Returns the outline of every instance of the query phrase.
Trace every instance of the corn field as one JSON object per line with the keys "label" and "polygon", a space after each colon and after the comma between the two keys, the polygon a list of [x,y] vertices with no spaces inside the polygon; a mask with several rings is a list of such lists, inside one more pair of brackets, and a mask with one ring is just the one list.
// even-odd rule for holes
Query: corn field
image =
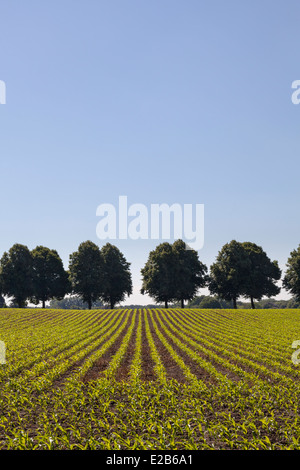
{"label": "corn field", "polygon": [[300,339],[300,310],[256,310],[162,309],[66,310],[5,308],[0,310],[0,339],[5,345],[5,363],[0,365],[0,449],[19,450],[215,450],[267,450],[300,449],[299,396],[299,366],[292,358],[292,343]]}

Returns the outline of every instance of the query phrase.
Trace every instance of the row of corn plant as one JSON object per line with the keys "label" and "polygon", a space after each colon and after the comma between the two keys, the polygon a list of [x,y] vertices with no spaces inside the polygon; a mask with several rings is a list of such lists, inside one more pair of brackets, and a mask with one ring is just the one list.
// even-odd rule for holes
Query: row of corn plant
{"label": "row of corn plant", "polygon": [[[182,358],[177,353],[171,345],[167,339],[161,332],[158,327],[153,315],[149,313],[156,333],[158,337],[170,354],[172,358],[181,369],[184,375],[188,381],[200,390],[207,388],[205,383],[197,378],[191,371]],[[161,327],[162,325],[160,321]]]}
{"label": "row of corn plant", "polygon": [[157,378],[162,384],[166,384],[167,379],[166,374],[165,368],[156,347],[151,333],[148,318],[147,311],[148,310],[144,309],[144,320],[146,336],[150,349],[152,359],[154,362],[154,370],[156,374]]}
{"label": "row of corn plant", "polygon": [[[297,334],[297,323],[299,312],[287,312],[287,316],[270,312],[270,323],[274,329],[259,333],[257,320],[252,330],[250,312],[238,312],[230,332],[227,320],[234,312],[224,311],[224,329],[221,315],[208,310],[182,311],[156,309],[145,311],[118,310],[103,312],[54,312],[53,328],[43,312],[38,312],[30,327],[21,323],[22,312],[16,311],[10,319],[6,312],[4,320],[6,338],[19,337],[21,344],[8,359],[27,364],[22,355],[30,341],[38,347],[39,361],[52,370],[57,365],[74,368],[69,379],[56,385],[55,377],[61,377],[44,368],[37,377],[26,376],[20,387],[0,387],[0,449],[76,449],[87,450],[184,449],[233,449],[252,450],[300,449],[300,425],[298,410],[300,387],[296,379],[292,382],[272,381],[271,377],[260,374],[260,379],[255,380],[256,374],[246,374],[247,365],[224,357],[227,349],[233,353],[232,344],[237,345],[236,333],[245,334],[249,340],[249,349],[253,337],[262,342],[266,336],[271,346],[273,336],[278,335],[278,343],[282,346],[289,334]],[[184,362],[187,355],[201,368],[199,358],[206,357],[208,372],[217,379],[203,389],[199,389],[199,381],[187,379],[184,384],[168,380],[160,353],[162,344],[181,370],[187,370]],[[109,355],[110,346],[121,344],[112,357],[104,379],[87,382],[82,380],[83,376],[104,353]],[[156,378],[151,381],[141,381],[142,355],[143,326],[155,366]],[[136,332],[133,357],[127,381],[115,381],[115,375],[134,340],[134,332]],[[241,365],[241,377],[248,380],[230,381],[223,374],[230,365],[237,368]],[[69,356],[69,347],[77,337],[90,350],[88,354],[75,349]],[[47,358],[59,343],[61,362],[56,364]],[[201,331],[202,319],[209,325],[210,317],[214,336],[209,337],[207,329]],[[36,378],[47,379],[41,392],[34,388]],[[217,315],[220,328],[217,336],[215,319]],[[283,331],[281,336],[281,322],[291,333]],[[3,365],[7,372],[3,377],[10,378],[7,365]],[[68,365],[63,358],[64,352],[69,359]],[[27,311],[23,318],[31,321]],[[280,357],[277,348],[273,358]],[[43,350],[41,343],[49,341]],[[98,336],[101,329],[105,338]],[[261,359],[262,349],[256,355]],[[262,312],[265,322],[267,315]],[[15,327],[14,318],[18,320]]]}
{"label": "row of corn plant", "polygon": [[93,352],[76,371],[72,375],[68,382],[72,384],[77,381],[82,379],[84,376],[93,366],[115,342],[120,335],[126,327],[129,320],[131,314],[130,310],[125,310],[121,315],[119,319],[115,325],[109,330],[101,336],[101,340],[97,348],[95,348],[95,343],[93,343]]}
{"label": "row of corn plant", "polygon": [[[78,316],[77,323],[71,314],[71,323],[66,322],[63,329],[58,329],[51,323],[48,328],[43,327],[35,328],[34,335],[27,331],[22,327],[21,331],[22,335],[18,338],[1,335],[6,344],[8,363],[7,368],[2,369],[1,372],[8,371],[10,376],[16,375],[20,372],[24,373],[25,368],[29,369],[32,374],[32,367],[40,360],[38,358],[47,356],[49,362],[51,355],[56,359],[58,354],[65,348],[69,347],[70,337],[75,337],[77,342],[79,336],[89,330],[89,324],[93,322],[93,317],[89,317],[82,328],[82,319]],[[10,329],[16,331],[16,325],[12,323]],[[17,361],[13,361],[16,356]]]}
{"label": "row of corn plant", "polygon": [[112,357],[108,367],[105,371],[104,375],[105,379],[109,379],[113,377],[116,371],[120,365],[128,347],[131,336],[132,336],[135,325],[135,324],[137,313],[135,309],[133,316],[131,320],[131,323],[125,336],[116,354]]}
{"label": "row of corn plant", "polygon": [[142,314],[138,314],[138,323],[136,336],[135,349],[135,353],[132,361],[131,364],[129,372],[130,381],[135,384],[140,384],[140,380],[142,371]]}
{"label": "row of corn plant", "polygon": [[[178,328],[169,323],[170,328],[178,333],[179,336],[199,350],[206,354],[209,358],[213,358],[217,362],[238,373],[245,374],[245,369],[241,369],[243,365],[247,370],[253,371],[256,376],[260,375],[263,377],[268,377],[273,380],[283,382],[288,384],[292,383],[292,379],[271,370],[260,364],[231,351],[220,344],[219,346],[215,343],[213,343],[209,340],[201,336],[201,343],[194,340],[199,340],[199,335],[195,334],[193,329],[184,327],[181,322],[173,319],[173,322]],[[238,363],[238,367],[233,365]],[[249,379],[251,375],[247,373]]]}
{"label": "row of corn plant", "polygon": [[[168,320],[161,309],[156,311],[158,320],[163,330],[167,335],[176,345],[196,362],[203,370],[207,372],[218,381],[224,382],[224,383],[229,381],[229,379],[215,368],[210,360],[207,360],[202,357],[193,349],[190,347],[192,346],[200,351],[205,351],[199,344],[192,340],[191,340],[189,336],[185,335],[182,331],[178,331]],[[221,362],[218,355],[210,351],[210,359],[217,363]],[[229,369],[236,373],[240,372],[238,368],[231,364],[229,364]],[[160,317],[164,318],[165,322],[163,323]],[[179,336],[186,342],[184,342],[177,337]],[[173,330],[175,334],[174,334],[169,330]]]}
{"label": "row of corn plant", "polygon": [[[186,331],[191,331],[194,335],[196,334],[200,336],[202,341],[206,339],[205,344],[213,349],[222,345],[227,352],[231,352],[235,355],[239,354],[240,357],[244,356],[245,359],[254,361],[258,363],[261,362],[269,368],[276,369],[276,372],[287,374],[297,377],[299,373],[291,367],[292,364],[289,358],[289,362],[283,363],[282,358],[278,353],[276,354],[270,346],[266,349],[259,349],[256,347],[257,341],[253,340],[250,344],[245,341],[241,342],[240,338],[236,339],[235,335],[231,328],[230,332],[226,332],[221,328],[215,332],[215,336],[213,339],[210,331],[206,332],[203,327],[201,327],[190,317],[186,315],[184,325]],[[174,317],[178,319],[181,324],[182,322],[182,317],[179,313],[174,311]]]}
{"label": "row of corn plant", "polygon": [[[96,323],[92,329],[84,330],[80,330],[77,335],[70,335],[70,331],[67,331],[62,341],[51,354],[44,355],[40,353],[38,356],[38,362],[32,367],[22,371],[22,375],[15,380],[11,380],[9,386],[11,383],[20,385],[29,381],[41,384],[42,382],[45,384],[66,370],[74,361],[79,360],[86,355],[89,351],[95,347],[96,340],[101,342],[103,338],[103,334],[108,330],[110,332],[114,328],[115,316],[113,312],[107,319],[104,326],[99,325]],[[45,371],[47,374],[42,375]],[[42,376],[40,380],[38,376]],[[122,314],[119,320],[121,321]]]}
{"label": "row of corn plant", "polygon": [[282,346],[278,341],[274,341],[274,337],[270,339],[266,340],[264,336],[265,330],[264,323],[263,321],[259,322],[259,328],[254,324],[258,321],[255,318],[255,322],[249,318],[247,322],[240,322],[231,320],[227,325],[223,322],[215,324],[211,321],[211,317],[215,316],[213,310],[205,321],[199,322],[199,319],[191,309],[186,311],[187,324],[190,326],[194,325],[204,335],[218,339],[221,333],[224,344],[235,347],[239,347],[241,353],[245,350],[246,354],[255,349],[256,354],[260,354],[264,357],[269,357],[272,361],[272,356],[277,353],[280,355],[282,354]]}

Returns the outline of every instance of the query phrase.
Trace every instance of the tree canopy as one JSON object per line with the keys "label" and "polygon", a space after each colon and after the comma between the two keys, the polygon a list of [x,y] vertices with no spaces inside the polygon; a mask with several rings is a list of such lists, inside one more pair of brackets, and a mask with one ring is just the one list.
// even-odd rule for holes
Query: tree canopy
{"label": "tree canopy", "polygon": [[234,308],[237,308],[237,299],[241,296],[250,297],[252,308],[255,308],[254,299],[260,300],[264,296],[270,297],[276,295],[280,292],[280,288],[276,285],[276,281],[280,279],[281,275],[281,271],[278,266],[278,262],[270,259],[260,246],[250,242],[239,242],[232,240],[231,242],[224,245],[218,254],[216,261],[210,268],[209,285],[210,292],[219,296],[225,300],[232,300]]}
{"label": "tree canopy", "polygon": [[[177,240],[173,244],[166,242],[160,244],[149,253],[147,262],[141,270],[142,278],[141,294],[147,293],[157,303],[180,305],[183,309],[186,300],[192,305],[228,308],[243,305],[238,298],[249,298],[251,307],[255,308],[255,299],[260,307],[264,305],[273,305],[272,301],[263,304],[263,297],[271,298],[280,292],[280,288],[277,284],[281,277],[281,271],[276,260],[272,261],[267,255],[263,248],[252,242],[240,242],[233,240],[222,247],[210,269],[209,276],[205,264],[200,261],[197,251],[191,249],[181,240]],[[94,305],[103,307],[109,303],[111,309],[132,293],[132,283],[130,265],[117,247],[109,243],[100,248],[93,242],[87,241],[80,244],[77,250],[69,256],[69,271],[65,270],[61,259],[56,251],[43,246],[38,246],[31,252],[26,245],[15,243],[0,259],[0,306],[6,305],[3,295],[12,298],[12,306],[24,307],[30,301],[37,305],[41,302],[44,308],[47,301],[59,302],[63,300],[67,294],[72,294],[73,299],[84,302],[90,308]],[[294,295],[287,305],[296,307],[300,302],[300,246],[291,252],[282,286]],[[198,290],[206,286],[209,288],[212,298],[205,296],[196,297]],[[68,299],[68,308],[72,300]]]}
{"label": "tree canopy", "polygon": [[93,303],[101,298],[106,284],[104,273],[104,263],[98,246],[94,243],[90,241],[85,241],[80,244],[77,251],[72,253],[69,258],[69,267],[70,279],[72,286],[72,293],[77,294],[88,304],[88,308],[91,309]]}
{"label": "tree canopy", "polygon": [[63,266],[63,263],[56,250],[50,250],[48,247],[38,246],[31,252],[33,260],[33,270],[32,274],[33,280],[33,294],[31,299],[34,304],[38,304],[41,300],[44,309],[45,307],[45,302],[53,298],[59,299],[63,299],[65,295],[71,291],[71,286],[68,275]]}
{"label": "tree canopy", "polygon": [[168,303],[176,298],[175,285],[175,262],[171,243],[165,242],[160,244],[153,250],[149,254],[148,259],[145,265],[141,270],[142,278],[143,278],[141,292],[143,294],[147,293],[151,297],[158,303],[163,301],[166,307],[168,307]]}
{"label": "tree canopy", "polygon": [[241,293],[246,281],[249,264],[248,258],[245,251],[240,243],[234,240],[225,244],[219,252],[215,261],[210,268],[209,282],[208,283],[210,292],[219,296],[225,300],[233,302],[233,307],[237,309],[237,300]]}
{"label": "tree canopy", "polygon": [[182,240],[177,240],[172,244],[165,242],[158,245],[155,250],[151,251],[144,267],[141,271],[143,280],[141,291],[142,294],[148,293],[157,302],[163,302],[167,308],[170,301],[180,301],[182,309],[184,306],[184,300],[191,300],[195,295],[198,289],[205,286],[207,279],[206,275],[207,267],[199,260],[197,252],[188,248]]}
{"label": "tree canopy", "polygon": [[292,293],[296,301],[300,302],[300,244],[297,249],[296,249],[291,252],[286,265],[287,269],[284,276],[283,281],[283,285],[285,289]]}
{"label": "tree canopy", "polygon": [[207,272],[207,268],[199,259],[197,251],[190,249],[183,240],[178,240],[173,243],[172,248],[174,257],[175,273],[174,271],[175,279],[175,295],[174,299],[181,302],[181,308],[184,308],[184,301],[193,299],[196,294],[198,289],[205,286],[208,278],[206,274]]}
{"label": "tree canopy", "polygon": [[18,306],[20,308],[25,306],[27,298],[33,294],[33,260],[32,255],[27,246],[20,244],[15,244],[8,250],[10,251],[4,253],[0,261],[0,282],[2,294],[13,298],[13,300]]}
{"label": "tree canopy", "polygon": [[101,255],[103,262],[103,271],[105,279],[105,282],[102,294],[103,301],[109,303],[111,309],[113,309],[116,304],[124,300],[127,294],[129,296],[132,292],[132,282],[130,270],[130,263],[126,261],[125,257],[117,247],[107,242],[101,249]]}
{"label": "tree canopy", "polygon": [[252,308],[255,308],[254,299],[261,300],[263,296],[270,297],[279,293],[280,289],[275,282],[279,280],[281,276],[281,270],[279,269],[277,261],[271,261],[270,259],[262,248],[254,243],[248,242],[244,242],[242,245],[248,257],[248,264],[246,280],[242,289],[242,294],[247,297],[250,297]]}

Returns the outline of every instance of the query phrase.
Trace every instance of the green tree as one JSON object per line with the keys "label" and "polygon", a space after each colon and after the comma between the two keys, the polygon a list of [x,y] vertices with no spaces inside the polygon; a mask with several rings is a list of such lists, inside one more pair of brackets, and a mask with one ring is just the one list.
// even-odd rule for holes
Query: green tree
{"label": "green tree", "polygon": [[56,250],[50,250],[48,247],[38,246],[31,252],[33,260],[33,295],[31,300],[34,304],[38,304],[41,300],[43,308],[45,308],[45,302],[53,298],[63,299],[66,294],[70,292],[71,288],[71,285],[69,280],[67,271],[64,269],[62,261]]}
{"label": "green tree", "polygon": [[117,247],[107,242],[101,249],[101,255],[103,260],[104,266],[103,268],[106,282],[104,288],[102,295],[103,301],[109,303],[112,310],[116,304],[124,300],[127,294],[129,296],[132,292],[132,282],[130,270],[130,263],[126,261],[125,257]]}
{"label": "green tree", "polygon": [[[77,309],[81,310],[86,309],[87,306],[80,296],[76,295],[66,295],[64,298],[59,300],[55,298],[50,301],[50,308],[57,309]],[[103,308],[103,302],[100,300],[93,302],[93,308]]]}
{"label": "green tree", "polygon": [[165,242],[158,245],[154,250],[150,252],[147,262],[141,272],[143,279],[141,293],[143,294],[148,293],[157,303],[164,302],[166,308],[168,308],[168,302],[181,302],[181,308],[184,308],[184,301],[193,299],[198,289],[205,286],[207,281],[207,267],[199,260],[197,252],[191,249],[181,240],[177,240],[172,244]]}
{"label": "green tree", "polygon": [[172,251],[174,255],[174,260],[172,264],[174,264],[175,290],[175,300],[181,301],[181,308],[184,308],[184,302],[185,300],[189,301],[194,298],[199,288],[204,287],[207,282],[207,268],[199,259],[197,251],[194,250],[187,247],[186,243],[181,240],[176,240],[172,246]]}
{"label": "green tree", "polygon": [[286,265],[287,269],[284,276],[283,281],[283,287],[290,292],[294,297],[292,304],[297,304],[297,302],[300,302],[300,244],[297,249],[296,249],[291,252]]}
{"label": "green tree", "polygon": [[202,300],[199,305],[199,308],[216,309],[220,309],[222,308],[220,303],[217,298],[208,296],[205,296]]}
{"label": "green tree", "polygon": [[297,297],[293,297],[293,298],[287,301],[286,308],[293,309],[299,309],[300,307],[300,299],[297,299]]}
{"label": "green tree", "polygon": [[141,270],[142,278],[142,284],[141,293],[143,294],[148,293],[157,303],[164,302],[166,308],[168,308],[168,303],[176,299],[175,271],[176,267],[175,256],[170,243],[166,242],[160,244],[153,250],[149,254],[148,259],[145,265]]}
{"label": "green tree", "polygon": [[241,243],[234,240],[224,245],[217,255],[216,260],[211,266],[208,284],[210,292],[217,295],[222,299],[233,302],[233,308],[237,309],[237,298],[244,293],[243,292],[249,270],[249,262],[247,254]]}
{"label": "green tree", "polygon": [[27,246],[20,244],[15,244],[8,250],[10,251],[4,253],[0,261],[0,283],[3,295],[6,295],[13,298],[13,301],[17,304],[20,309],[26,306],[26,301],[33,293],[33,281],[32,277],[33,273],[32,267],[33,261],[31,253]]}
{"label": "green tree", "polygon": [[280,289],[275,282],[279,280],[281,276],[281,270],[279,269],[277,261],[271,261],[270,259],[261,247],[251,242],[243,242],[242,246],[246,253],[248,260],[247,277],[242,292],[246,297],[250,297],[251,303],[251,307],[255,309],[254,299],[261,300],[263,296],[270,297],[279,293]]}
{"label": "green tree", "polygon": [[94,243],[90,241],[87,241],[80,244],[77,251],[71,254],[69,258],[69,271],[72,288],[72,293],[80,296],[84,302],[88,303],[88,308],[91,309],[93,303],[101,298],[106,284],[104,273],[104,263],[98,246]]}
{"label": "green tree", "polygon": [[195,296],[188,304],[188,308],[199,308],[199,306],[202,300],[205,299],[206,296],[205,295],[201,295],[199,296]]}

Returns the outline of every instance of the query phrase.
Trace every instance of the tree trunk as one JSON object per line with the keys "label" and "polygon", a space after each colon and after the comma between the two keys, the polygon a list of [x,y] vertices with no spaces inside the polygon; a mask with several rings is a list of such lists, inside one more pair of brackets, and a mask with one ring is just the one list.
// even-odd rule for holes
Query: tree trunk
{"label": "tree trunk", "polygon": [[88,301],[88,309],[91,310],[92,306],[92,302],[90,298]]}
{"label": "tree trunk", "polygon": [[184,299],[181,299],[181,308],[184,308]]}
{"label": "tree trunk", "polygon": [[233,300],[233,308],[236,309],[237,309],[237,303],[236,298],[231,299]]}
{"label": "tree trunk", "polygon": [[113,309],[114,309],[114,302],[111,298],[110,303],[110,308]]}
{"label": "tree trunk", "polygon": [[254,309],[255,309],[255,306],[253,296],[249,297],[251,298],[251,308]]}
{"label": "tree trunk", "polygon": [[45,300],[42,300],[42,308],[45,308]]}
{"label": "tree trunk", "polygon": [[169,301],[165,300],[165,308],[168,308],[168,302]]}

